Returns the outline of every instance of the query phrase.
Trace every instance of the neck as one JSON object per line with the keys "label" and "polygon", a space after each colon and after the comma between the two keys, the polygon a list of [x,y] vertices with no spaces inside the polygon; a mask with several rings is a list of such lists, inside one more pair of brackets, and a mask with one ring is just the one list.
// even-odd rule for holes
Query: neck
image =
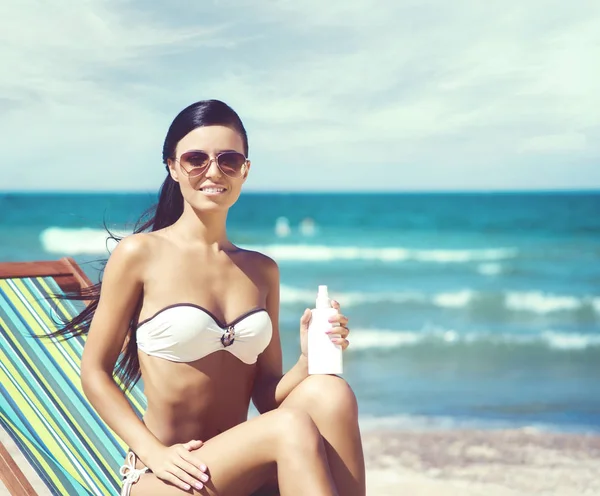
{"label": "neck", "polygon": [[186,203],[183,212],[181,216],[172,227],[186,242],[195,243],[213,247],[217,250],[226,250],[231,248],[231,244],[228,239],[226,230],[227,210],[203,211],[194,210],[190,205]]}

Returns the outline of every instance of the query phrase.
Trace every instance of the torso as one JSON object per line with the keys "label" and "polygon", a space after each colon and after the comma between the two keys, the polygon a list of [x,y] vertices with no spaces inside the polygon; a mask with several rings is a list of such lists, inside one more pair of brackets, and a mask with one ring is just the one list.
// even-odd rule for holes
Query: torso
{"label": "torso", "polygon": [[[180,363],[138,352],[145,394],[149,403],[143,420],[152,433],[165,445],[188,442],[193,439],[205,441],[245,420],[251,396],[256,365],[245,363],[223,348],[194,361]],[[265,308],[268,289],[262,268],[264,257],[257,253],[236,249],[226,252],[211,253],[184,247],[158,232],[147,235],[153,238],[150,244],[152,248],[145,276],[142,303],[139,312],[138,322],[150,319],[166,307],[183,303],[197,305],[209,311],[218,322],[231,322],[252,309]]]}

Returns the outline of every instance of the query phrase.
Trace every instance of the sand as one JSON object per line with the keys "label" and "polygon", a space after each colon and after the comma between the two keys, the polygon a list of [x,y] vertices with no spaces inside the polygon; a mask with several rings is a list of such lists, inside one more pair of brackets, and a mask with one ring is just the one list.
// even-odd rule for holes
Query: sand
{"label": "sand", "polygon": [[[526,430],[488,431],[472,430],[416,431],[381,430],[364,432],[363,436],[366,458],[368,496],[513,496],[558,495],[565,496],[600,495],[600,435],[561,434]],[[0,438],[41,494],[49,494],[7,435],[0,428]],[[6,488],[0,483],[0,495],[7,494]]]}
{"label": "sand", "polygon": [[529,430],[479,431],[456,430],[419,432],[411,431],[374,431],[363,434],[367,467],[367,494],[371,496],[414,495],[464,496],[600,495],[600,435],[592,435],[539,432]]}

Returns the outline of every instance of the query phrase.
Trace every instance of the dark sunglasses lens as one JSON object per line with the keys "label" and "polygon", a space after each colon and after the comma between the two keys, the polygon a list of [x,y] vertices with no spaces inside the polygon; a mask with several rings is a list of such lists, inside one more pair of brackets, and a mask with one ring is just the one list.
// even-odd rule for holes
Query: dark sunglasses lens
{"label": "dark sunglasses lens", "polygon": [[243,154],[235,152],[228,152],[218,155],[218,162],[219,166],[224,173],[230,176],[238,176],[241,174],[242,168],[245,162],[246,162],[246,158]]}
{"label": "dark sunglasses lens", "polygon": [[182,154],[180,161],[181,164],[188,173],[194,171],[201,170],[207,166],[209,162],[209,157],[207,153],[201,152],[190,152]]}

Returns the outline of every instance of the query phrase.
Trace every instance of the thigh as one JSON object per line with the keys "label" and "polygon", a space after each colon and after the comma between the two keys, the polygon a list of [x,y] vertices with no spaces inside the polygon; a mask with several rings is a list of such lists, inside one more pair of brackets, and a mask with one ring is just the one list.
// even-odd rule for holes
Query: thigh
{"label": "thigh", "polygon": [[[174,496],[193,495],[246,496],[258,491],[267,491],[276,476],[275,452],[275,441],[278,411],[273,411],[247,421],[224,432],[205,442],[201,448],[193,452],[197,459],[207,465],[210,479],[201,491],[194,490],[186,491],[164,482],[151,473],[143,474],[131,490],[131,496]],[[278,494],[257,492],[257,494]]]}

